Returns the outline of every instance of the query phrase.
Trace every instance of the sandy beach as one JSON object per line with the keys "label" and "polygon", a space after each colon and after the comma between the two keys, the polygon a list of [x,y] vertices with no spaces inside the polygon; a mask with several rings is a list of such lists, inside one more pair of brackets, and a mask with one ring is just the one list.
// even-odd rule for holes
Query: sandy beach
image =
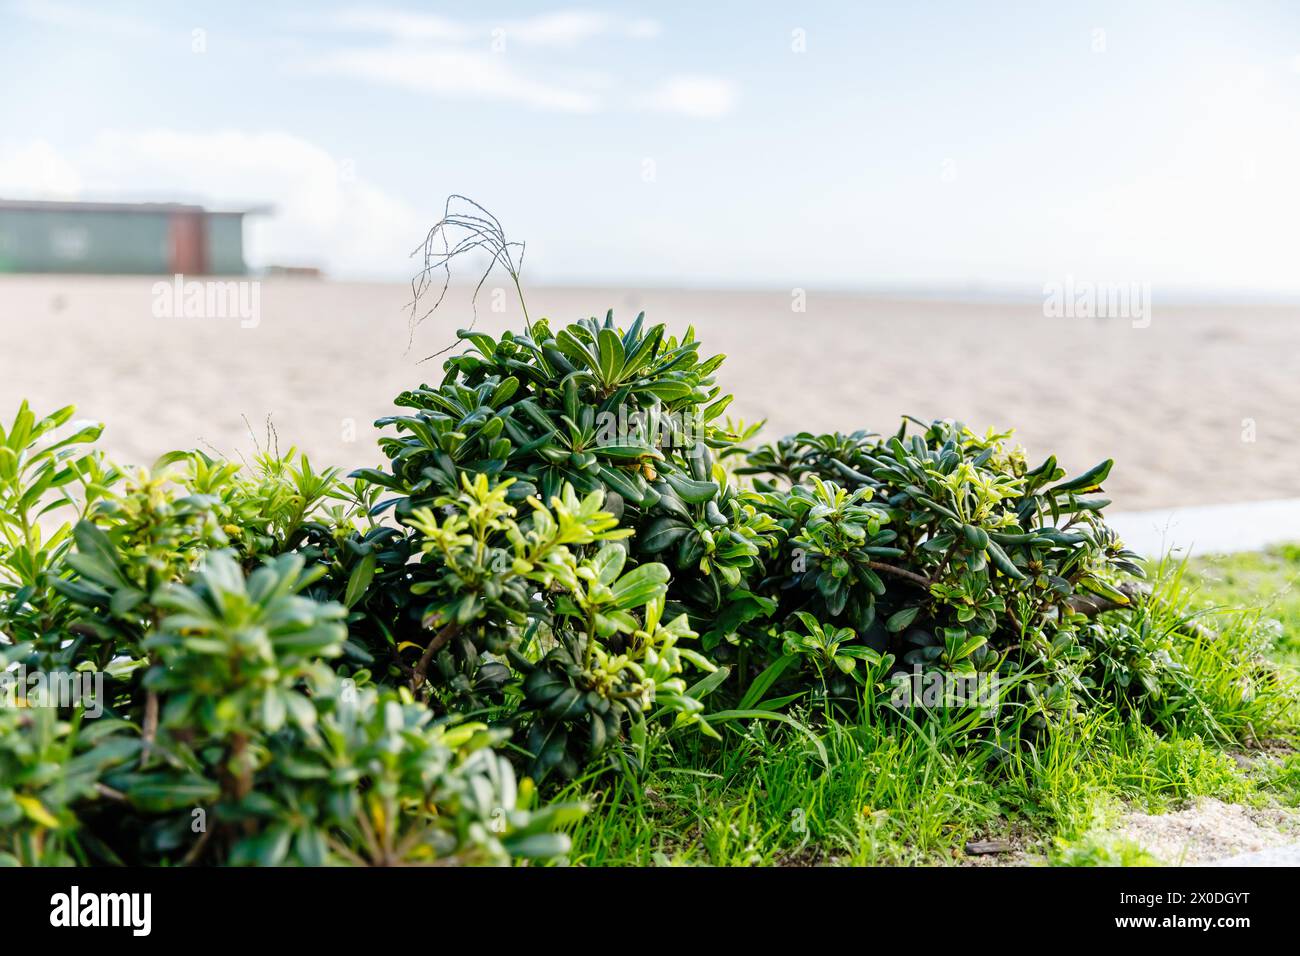
{"label": "sandy beach", "polygon": [[[1112,455],[1117,463],[1108,488],[1118,508],[1134,509],[1300,496],[1300,447],[1292,438],[1300,413],[1300,308],[1262,306],[1161,306],[1157,295],[1149,328],[1121,320],[1044,318],[1042,304],[897,300],[808,289],[805,312],[794,311],[790,292],[540,287],[526,293],[531,315],[567,320],[612,309],[625,322],[641,311],[677,330],[694,323],[708,353],[726,353],[719,382],[738,397],[731,410],[747,420],[766,419],[768,438],[801,429],[893,429],[901,415],[960,418],[974,427],[1013,428],[1032,458],[1053,452],[1073,471]],[[282,447],[294,443],[320,462],[350,467],[378,462],[373,419],[389,412],[398,391],[441,376],[440,360],[418,364],[472,320],[468,291],[457,288],[417,332],[408,352],[407,285],[263,278],[256,325],[233,318],[156,317],[155,277],[23,277],[0,278],[0,416],[7,420],[24,396],[40,411],[75,402],[82,416],[107,423],[103,446],[123,462],[147,463],[169,448],[203,445],[232,456],[254,448],[245,417],[260,438],[271,415]],[[496,313],[490,284],[479,299],[478,326],[490,332],[520,324],[517,304],[500,294]]]}

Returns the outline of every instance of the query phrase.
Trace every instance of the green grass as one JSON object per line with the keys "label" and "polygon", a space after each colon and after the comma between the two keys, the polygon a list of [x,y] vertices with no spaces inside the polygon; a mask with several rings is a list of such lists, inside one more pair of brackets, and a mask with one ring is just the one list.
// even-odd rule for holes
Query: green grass
{"label": "green grass", "polygon": [[1284,754],[1268,763],[1261,774],[1260,786],[1263,791],[1273,796],[1279,804],[1289,807],[1300,807],[1300,754],[1294,752]]}
{"label": "green grass", "polygon": [[[587,800],[593,811],[573,829],[572,863],[583,865],[685,865],[954,864],[974,861],[964,848],[970,841],[1004,841],[1012,850],[997,859],[1070,865],[1132,865],[1152,862],[1139,848],[1099,841],[1095,834],[1126,807],[1158,812],[1202,795],[1238,802],[1300,805],[1300,760],[1288,750],[1298,721],[1292,665],[1300,658],[1300,597],[1293,585],[1300,572],[1300,549],[1160,566],[1156,576],[1163,617],[1195,622],[1180,651],[1187,668],[1161,705],[1148,712],[1148,724],[1114,709],[1094,710],[1050,732],[996,749],[979,725],[990,717],[951,711],[935,713],[919,724],[871,714],[850,725],[818,715],[796,715],[821,738],[826,761],[805,733],[772,722],[728,723],[721,744],[688,729],[653,737],[643,768],[576,781],[565,796]],[[1245,769],[1231,754],[1266,744],[1272,751]],[[1281,666],[1260,668],[1255,662],[1262,651]],[[1014,725],[1018,715],[991,718]]]}
{"label": "green grass", "polygon": [[1190,566],[1205,602],[1225,607],[1253,606],[1259,609],[1264,629],[1277,640],[1272,653],[1274,659],[1292,666],[1300,666],[1300,545],[1283,545],[1263,552],[1224,556],[1211,556],[1193,559]]}
{"label": "green grass", "polygon": [[964,846],[970,841],[1002,839],[1023,853],[1047,856],[1062,844],[1083,837],[1125,804],[1156,811],[1200,795],[1241,801],[1258,787],[1225,752],[1196,736],[1164,738],[1113,713],[1085,721],[996,760],[987,747],[969,746],[965,732],[936,720],[922,731],[833,724],[823,733],[829,768],[795,735],[760,727],[729,736],[724,746],[705,748],[681,739],[672,753],[654,753],[646,775],[574,788],[593,804],[593,812],[574,830],[574,863],[597,865],[672,863],[717,865],[954,863],[968,859]]}

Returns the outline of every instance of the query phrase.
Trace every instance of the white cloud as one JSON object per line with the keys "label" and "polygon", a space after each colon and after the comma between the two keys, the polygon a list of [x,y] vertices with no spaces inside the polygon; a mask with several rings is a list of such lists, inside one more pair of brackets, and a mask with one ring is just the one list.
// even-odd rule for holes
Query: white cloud
{"label": "white cloud", "polygon": [[644,104],[648,109],[679,114],[697,118],[717,118],[727,114],[733,109],[738,96],[734,84],[724,78],[701,75],[680,75],[667,80],[646,98]]}
{"label": "white cloud", "polygon": [[460,50],[431,50],[397,47],[344,50],[321,58],[304,66],[305,71],[355,77],[423,93],[514,101],[538,108],[570,112],[593,112],[601,106],[600,98],[593,92],[534,80],[520,73],[503,57],[491,53]]}
{"label": "white cloud", "polygon": [[638,18],[627,22],[624,29],[627,36],[637,39],[656,39],[662,34],[662,25],[657,21],[650,18]]}
{"label": "white cloud", "polygon": [[28,198],[61,199],[75,198],[82,190],[81,178],[74,166],[49,143],[43,139],[6,149],[0,148],[0,195],[9,198]]}
{"label": "white cloud", "polygon": [[649,18],[620,19],[604,13],[576,10],[555,11],[524,18],[497,21],[479,20],[454,20],[443,16],[389,8],[352,8],[329,17],[328,24],[337,29],[382,34],[401,41],[446,41],[459,43],[474,40],[489,41],[501,31],[507,44],[514,43],[534,47],[571,47],[598,36],[616,34],[636,39],[655,39],[662,33],[659,22]]}
{"label": "white cloud", "polygon": [[388,9],[354,8],[338,12],[330,18],[329,24],[340,30],[383,34],[408,40],[436,40],[462,42],[473,38],[478,32],[470,25],[437,15]]}
{"label": "white cloud", "polygon": [[100,8],[54,0],[15,0],[8,6],[15,14],[29,21],[61,29],[77,29],[118,36],[139,37],[156,37],[162,32],[156,22],[123,13],[106,11]]}
{"label": "white cloud", "polygon": [[528,46],[572,46],[607,32],[611,29],[611,18],[603,14],[576,12],[558,12],[516,21],[507,21],[501,25],[507,42],[514,40]]}
{"label": "white cloud", "polygon": [[[246,228],[246,257],[251,265],[306,264],[355,275],[401,275],[411,270],[409,253],[423,238],[433,219],[366,180],[363,169],[354,169],[347,157],[335,156],[308,140],[283,132],[224,131],[196,133],[165,130],[104,132],[84,149],[63,155],[42,141],[0,149],[0,191],[27,198],[102,198],[131,196],[143,199],[201,201],[212,207],[228,207],[274,200],[275,212],[268,218],[252,217]],[[39,177],[42,167],[53,171],[44,181]],[[148,184],[149,194],[142,194],[141,184]]]}
{"label": "white cloud", "polygon": [[514,102],[537,109],[588,114],[607,108],[646,108],[695,117],[713,118],[729,112],[737,96],[730,81],[706,76],[683,76],[669,79],[650,95],[614,89],[610,76],[577,68],[570,59],[557,68],[553,60],[538,59],[539,51],[569,50],[599,39],[654,40],[664,32],[659,21],[649,17],[623,17],[595,11],[564,10],[505,20],[459,19],[396,8],[354,8],[338,12],[312,24],[352,34],[373,34],[384,39],[372,46],[351,45],[288,65],[290,70],[308,74],[343,76],[446,98],[473,98]]}

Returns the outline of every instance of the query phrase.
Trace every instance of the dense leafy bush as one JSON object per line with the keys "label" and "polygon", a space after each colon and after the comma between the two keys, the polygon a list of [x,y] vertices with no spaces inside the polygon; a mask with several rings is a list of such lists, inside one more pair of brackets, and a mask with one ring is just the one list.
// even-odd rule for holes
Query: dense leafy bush
{"label": "dense leafy bush", "polygon": [[778,619],[796,608],[853,628],[866,644],[911,666],[934,667],[961,674],[996,672],[1006,676],[1031,675],[1027,688],[1036,707],[1070,699],[1064,691],[1084,683],[1079,664],[1091,657],[1089,616],[1102,608],[1129,605],[1134,589],[1120,586],[1122,576],[1142,576],[1137,556],[1126,550],[1099,517],[1107,499],[1095,496],[1113,464],[1108,461],[1069,481],[1053,456],[1032,469],[1004,434],[976,435],[957,421],[920,424],[920,433],[909,436],[907,420],[895,435],[797,435],[756,450],[739,471],[757,476],[764,508],[777,517],[784,533],[782,545],[759,589],[776,587]]}
{"label": "dense leafy bush", "polygon": [[[582,808],[557,805],[538,810],[532,786],[518,787],[511,763],[491,750],[507,733],[478,723],[435,722],[433,712],[394,689],[371,686],[367,674],[339,669],[348,637],[343,605],[305,595],[330,569],[303,529],[304,517],[329,494],[346,494],[333,478],[264,457],[248,478],[198,455],[167,456],[172,469],[125,478],[83,447],[99,430],[87,427],[48,445],[37,442],[71,417],[70,408],[38,421],[24,405],[10,429],[0,432],[5,500],[0,659],[5,692],[0,706],[0,861],[25,863],[154,862],[307,863],[488,862],[561,855],[568,844],[554,830]],[[78,517],[47,537],[38,518],[74,509]]]}
{"label": "dense leafy bush", "polygon": [[121,471],[91,447],[99,426],[71,426],[71,408],[39,420],[24,406],[0,439],[0,660],[11,684],[27,673],[98,681],[95,701],[44,698],[25,683],[0,712],[0,854],[7,862],[316,863],[493,862],[564,855],[564,827],[583,807],[541,802],[536,784],[619,763],[633,771],[650,737],[685,731],[717,737],[722,723],[760,718],[803,724],[839,710],[915,725],[925,708],[889,697],[911,674],[996,678],[1004,686],[996,703],[1016,716],[970,724],[971,738],[1043,731],[1100,701],[1169,721],[1169,707],[1196,708],[1197,686],[1178,655],[1177,624],[1142,610],[1110,621],[1098,612],[1142,603],[1130,580],[1142,571],[1100,518],[1109,461],[1071,480],[1052,458],[1033,468],[1003,434],[976,435],[958,422],[905,423],[895,434],[801,434],[749,449],[754,430],[722,419],[730,401],[713,381],[723,357],[702,358],[692,331],[679,339],[639,318],[623,331],[608,317],[552,329],[544,320],[499,338],[464,331],[469,350],[446,361],[444,380],[399,395],[404,414],[380,420],[388,467],[318,471],[302,455],[265,450],[246,466],[187,451],[166,455],[149,470]]}
{"label": "dense leafy bush", "polygon": [[[722,358],[701,359],[692,333],[679,342],[639,318],[624,332],[607,315],[553,332],[541,321],[523,335],[462,332],[472,351],[447,361],[443,384],[404,393],[397,401],[414,413],[380,420],[399,434],[382,442],[392,469],[355,474],[399,493],[377,507],[395,507],[399,522],[455,482],[465,469],[511,481],[507,495],[553,494],[566,483],[586,492],[604,490],[631,537],[628,558],[669,568],[667,607],[687,614],[705,652],[733,670],[716,692],[748,706],[810,692],[851,706],[869,669],[849,665],[854,660],[973,673],[1041,666],[1033,684],[1035,706],[1069,705],[1069,687],[1084,685],[1079,609],[1130,603],[1117,579],[1141,570],[1099,518],[1105,500],[1095,496],[1112,464],[1108,461],[1068,482],[1053,457],[1032,469],[1004,435],[977,436],[957,422],[937,422],[890,436],[799,434],[746,454],[740,430],[717,425],[731,398],[719,395],[713,378]],[[840,636],[826,668],[826,637],[809,620],[851,630],[852,641]],[[753,488],[741,487],[740,476],[755,476]]]}
{"label": "dense leafy bush", "polygon": [[462,472],[514,478],[512,501],[536,494],[548,502],[568,483],[581,495],[597,490],[611,495],[610,509],[623,524],[636,530],[638,550],[664,555],[674,576],[674,597],[699,615],[720,610],[727,590],[740,584],[746,571],[753,568],[773,525],[716,472],[710,448],[729,448],[736,437],[715,425],[732,398],[720,395],[713,376],[723,356],[702,360],[691,329],[679,342],[660,325],[646,329],[640,316],[625,333],[616,328],[611,314],[603,323],[587,319],[552,334],[546,322],[533,323],[527,335],[504,334],[499,341],[480,333],[462,332],[474,351],[449,360],[443,384],[403,393],[396,401],[414,413],[380,420],[379,426],[396,426],[399,435],[380,441],[393,466],[390,473],[366,469],[354,474],[401,493],[391,500],[400,519],[437,495],[458,488]]}

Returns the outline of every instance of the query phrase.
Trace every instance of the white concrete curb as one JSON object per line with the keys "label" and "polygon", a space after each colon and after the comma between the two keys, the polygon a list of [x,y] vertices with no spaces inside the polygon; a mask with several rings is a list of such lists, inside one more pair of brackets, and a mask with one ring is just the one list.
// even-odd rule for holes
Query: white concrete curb
{"label": "white concrete curb", "polygon": [[1213,867],[1300,867],[1300,843],[1285,846],[1273,847],[1254,852],[1241,854],[1204,864]]}
{"label": "white concrete curb", "polygon": [[1154,558],[1174,548],[1199,555],[1260,550],[1274,544],[1300,541],[1300,498],[1122,513],[1105,514],[1105,520],[1133,551]]}

